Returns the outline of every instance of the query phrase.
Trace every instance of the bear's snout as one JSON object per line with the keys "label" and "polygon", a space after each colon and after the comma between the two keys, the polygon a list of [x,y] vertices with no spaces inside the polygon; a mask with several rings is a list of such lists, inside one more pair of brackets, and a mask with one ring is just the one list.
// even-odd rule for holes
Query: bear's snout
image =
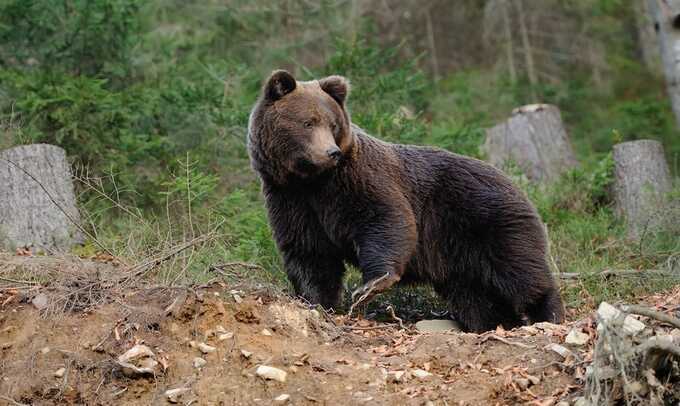
{"label": "bear's snout", "polygon": [[336,161],[336,162],[340,160],[342,156],[342,152],[337,146],[333,146],[326,151],[326,152],[329,158],[330,158]]}

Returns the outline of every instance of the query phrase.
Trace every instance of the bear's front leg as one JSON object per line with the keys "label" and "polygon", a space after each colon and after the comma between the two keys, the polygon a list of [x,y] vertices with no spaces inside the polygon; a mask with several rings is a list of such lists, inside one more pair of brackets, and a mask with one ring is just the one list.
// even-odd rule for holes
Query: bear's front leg
{"label": "bear's front leg", "polygon": [[345,269],[342,260],[330,257],[323,257],[323,254],[316,253],[304,255],[288,253],[284,253],[284,264],[287,275],[293,286],[296,295],[301,297],[312,304],[319,304],[328,309],[335,308],[339,305],[342,294],[342,280]]}
{"label": "bear's front leg", "polygon": [[363,285],[356,289],[352,295],[352,308],[362,304],[366,304],[378,294],[387,290],[400,281],[405,271],[407,263],[411,259],[417,243],[417,233],[414,219],[410,209],[403,208],[397,211],[390,211],[394,215],[387,216],[383,219],[368,226],[356,243],[359,266],[362,272]]}

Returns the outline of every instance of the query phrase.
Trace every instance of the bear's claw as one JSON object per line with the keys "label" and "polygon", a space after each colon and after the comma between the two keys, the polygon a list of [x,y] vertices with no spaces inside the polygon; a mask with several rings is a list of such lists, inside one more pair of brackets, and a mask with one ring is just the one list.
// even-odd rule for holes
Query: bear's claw
{"label": "bear's claw", "polygon": [[373,297],[389,288],[399,281],[400,277],[393,273],[388,272],[381,276],[369,281],[355,290],[352,294],[352,304],[349,311],[350,316],[353,312],[354,308],[362,304],[368,303]]}

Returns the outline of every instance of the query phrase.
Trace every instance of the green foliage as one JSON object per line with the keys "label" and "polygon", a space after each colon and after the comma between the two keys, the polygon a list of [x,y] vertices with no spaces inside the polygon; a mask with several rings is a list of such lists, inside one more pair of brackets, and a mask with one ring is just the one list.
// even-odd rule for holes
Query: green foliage
{"label": "green foliage", "polygon": [[218,185],[219,179],[216,175],[203,173],[197,169],[197,162],[189,160],[189,156],[187,153],[187,160],[179,163],[182,170],[180,174],[176,175],[170,180],[162,183],[166,190],[160,193],[169,199],[173,199],[178,196],[184,198],[187,204],[195,206],[204,202],[212,195]]}
{"label": "green foliage", "polygon": [[139,18],[143,2],[136,0],[65,0],[61,1],[39,0],[4,0],[0,5],[0,43],[7,45],[0,48],[0,65],[24,65],[61,69],[75,74],[124,76],[131,67],[128,63],[134,47],[138,42],[143,20]]}
{"label": "green foliage", "polygon": [[403,64],[394,66],[393,62],[398,56],[398,47],[382,48],[360,41],[338,40],[336,42],[336,50],[321,73],[326,74],[341,74],[351,79],[352,89],[349,103],[353,121],[378,137],[396,142],[409,143],[422,143],[427,130],[424,121],[416,119],[419,112],[427,107],[428,84],[422,72],[416,69],[414,59]]}

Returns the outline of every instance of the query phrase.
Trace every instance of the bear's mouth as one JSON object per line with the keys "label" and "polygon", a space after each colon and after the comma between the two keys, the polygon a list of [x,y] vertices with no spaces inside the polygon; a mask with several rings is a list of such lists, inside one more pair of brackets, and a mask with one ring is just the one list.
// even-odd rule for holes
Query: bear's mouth
{"label": "bear's mouth", "polygon": [[310,160],[306,158],[298,158],[295,163],[295,171],[305,175],[309,175],[313,174],[318,171],[317,166]]}
{"label": "bear's mouth", "polygon": [[295,160],[294,171],[301,177],[305,178],[321,174],[323,172],[334,167],[338,164],[338,161],[331,159],[327,160],[327,162],[320,163],[316,163],[309,159],[304,157],[302,157]]}

